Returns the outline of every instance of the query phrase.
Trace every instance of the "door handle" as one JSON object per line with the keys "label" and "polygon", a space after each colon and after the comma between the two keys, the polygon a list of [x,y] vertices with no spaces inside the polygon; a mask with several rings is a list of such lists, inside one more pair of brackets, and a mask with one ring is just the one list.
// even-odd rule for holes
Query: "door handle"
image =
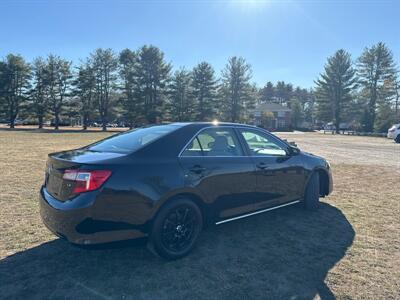
{"label": "door handle", "polygon": [[268,165],[266,163],[262,162],[259,163],[255,166],[260,169],[268,169]]}
{"label": "door handle", "polygon": [[203,172],[207,169],[199,165],[196,165],[194,166],[189,170],[194,173],[199,174],[203,173]]}

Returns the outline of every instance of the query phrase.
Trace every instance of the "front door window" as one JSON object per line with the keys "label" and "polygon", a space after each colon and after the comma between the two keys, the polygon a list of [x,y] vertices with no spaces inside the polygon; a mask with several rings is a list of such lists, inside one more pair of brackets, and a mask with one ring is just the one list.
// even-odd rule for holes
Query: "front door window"
{"label": "front door window", "polygon": [[266,134],[259,133],[255,131],[251,130],[241,130],[241,133],[246,142],[248,146],[252,156],[286,156],[286,151],[284,145],[281,145],[281,143],[275,139],[271,137]]}

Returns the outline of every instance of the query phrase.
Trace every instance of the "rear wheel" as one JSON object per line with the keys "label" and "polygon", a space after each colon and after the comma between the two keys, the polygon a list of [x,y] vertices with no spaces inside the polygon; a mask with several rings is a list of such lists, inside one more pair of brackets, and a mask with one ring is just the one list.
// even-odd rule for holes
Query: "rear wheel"
{"label": "rear wheel", "polygon": [[318,209],[319,205],[319,189],[320,185],[319,178],[319,173],[317,172],[313,172],[308,182],[305,193],[304,198],[304,205],[305,209],[310,210],[314,210]]}
{"label": "rear wheel", "polygon": [[155,251],[162,257],[171,260],[180,258],[188,254],[192,249],[202,228],[202,217],[201,212],[197,205],[191,200],[183,198],[173,200],[162,207],[154,222],[150,239]]}

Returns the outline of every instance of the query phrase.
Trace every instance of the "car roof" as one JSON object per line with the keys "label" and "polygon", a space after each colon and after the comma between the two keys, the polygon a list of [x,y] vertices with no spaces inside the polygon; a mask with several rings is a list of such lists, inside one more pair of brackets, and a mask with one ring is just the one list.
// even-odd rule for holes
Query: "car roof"
{"label": "car roof", "polygon": [[197,127],[202,128],[200,127],[221,126],[225,126],[240,127],[244,127],[255,128],[256,126],[246,124],[227,122],[219,122],[213,121],[215,122],[178,122],[172,123],[170,124],[174,124],[182,126],[182,127],[185,126],[191,127],[189,126]]}

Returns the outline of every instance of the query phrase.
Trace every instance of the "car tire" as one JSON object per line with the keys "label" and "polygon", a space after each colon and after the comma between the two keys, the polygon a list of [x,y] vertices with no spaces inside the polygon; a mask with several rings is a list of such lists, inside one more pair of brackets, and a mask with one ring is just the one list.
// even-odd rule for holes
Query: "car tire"
{"label": "car tire", "polygon": [[191,200],[184,198],[178,198],[173,200],[172,200],[161,208],[154,221],[152,228],[150,239],[151,245],[158,255],[168,260],[174,260],[186,256],[193,248],[201,230],[203,225],[201,209]]}
{"label": "car tire", "polygon": [[395,139],[395,142],[398,143],[400,143],[400,135],[399,133]]}
{"label": "car tire", "polygon": [[305,191],[304,200],[304,208],[311,211],[316,210],[319,208],[319,189],[320,185],[319,180],[319,173],[317,172],[313,172],[309,180]]}

